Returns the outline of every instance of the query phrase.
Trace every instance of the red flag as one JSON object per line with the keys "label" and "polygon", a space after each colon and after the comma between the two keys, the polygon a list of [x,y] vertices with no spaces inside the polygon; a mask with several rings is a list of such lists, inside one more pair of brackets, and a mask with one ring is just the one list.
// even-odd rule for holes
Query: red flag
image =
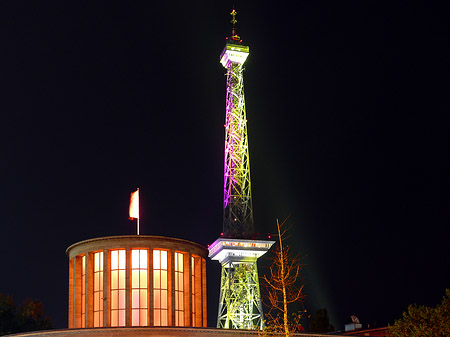
{"label": "red flag", "polygon": [[129,211],[129,218],[130,220],[135,219],[139,219],[139,189],[135,190],[137,191],[131,193]]}

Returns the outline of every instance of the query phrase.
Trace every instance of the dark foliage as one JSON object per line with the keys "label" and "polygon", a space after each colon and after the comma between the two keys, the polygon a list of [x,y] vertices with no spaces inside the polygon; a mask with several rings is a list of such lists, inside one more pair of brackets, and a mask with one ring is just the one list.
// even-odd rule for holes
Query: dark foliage
{"label": "dark foliage", "polygon": [[447,289],[444,297],[442,303],[433,308],[425,306],[419,306],[415,304],[409,306],[407,311],[403,313],[403,317],[395,321],[394,325],[388,327],[388,336],[393,337],[446,337],[450,336],[450,290]]}
{"label": "dark foliage", "polygon": [[52,321],[45,315],[43,305],[41,302],[34,299],[27,298],[22,306],[16,306],[11,296],[2,294],[0,292],[0,335],[6,335],[16,333],[29,331],[46,330],[52,328]]}
{"label": "dark foliage", "polygon": [[319,333],[324,333],[331,332],[335,330],[334,326],[330,324],[328,315],[327,310],[325,308],[317,310],[315,316],[312,317],[310,323],[310,332]]}

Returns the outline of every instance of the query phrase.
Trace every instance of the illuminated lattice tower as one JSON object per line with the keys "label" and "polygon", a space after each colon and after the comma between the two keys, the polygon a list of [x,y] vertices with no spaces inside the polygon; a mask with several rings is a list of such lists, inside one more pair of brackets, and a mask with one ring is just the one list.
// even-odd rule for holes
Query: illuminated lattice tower
{"label": "illuminated lattice tower", "polygon": [[209,257],[220,262],[222,266],[217,328],[248,329],[256,327],[263,328],[263,316],[257,266],[257,259],[269,250],[274,241],[254,240],[254,232],[249,161],[249,155],[243,81],[243,65],[249,53],[249,47],[242,45],[240,39],[235,30],[235,9],[232,13],[232,37],[228,40],[219,60],[227,71],[225,138],[224,187],[224,198],[223,203],[224,211],[222,236],[209,246]]}

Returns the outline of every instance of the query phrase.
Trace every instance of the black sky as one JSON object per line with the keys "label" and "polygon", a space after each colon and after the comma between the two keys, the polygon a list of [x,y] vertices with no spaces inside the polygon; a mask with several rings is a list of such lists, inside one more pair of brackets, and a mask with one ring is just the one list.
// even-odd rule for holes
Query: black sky
{"label": "black sky", "polygon": [[[225,95],[225,75],[218,59],[230,30],[229,13],[234,4],[238,14],[238,32],[251,49],[244,76],[249,135],[255,227],[261,234],[273,231],[276,219],[289,216],[293,226],[291,244],[307,258],[304,274],[309,312],[326,306],[336,327],[341,329],[351,315],[357,315],[364,324],[386,324],[399,317],[409,303],[436,305],[450,285],[449,208],[449,29],[447,9],[430,2],[352,1],[304,1],[287,4],[266,1],[122,2],[6,1],[0,5],[1,38],[0,165],[1,260],[0,292],[12,294],[18,302],[29,296],[43,301],[57,328],[67,327],[68,262],[64,249],[78,241],[101,236],[135,234],[135,223],[127,220],[129,193],[138,186],[141,191],[141,234],[182,237],[206,245],[213,242],[221,232]],[[214,326],[218,297],[219,264],[208,261],[208,303],[209,325]]]}

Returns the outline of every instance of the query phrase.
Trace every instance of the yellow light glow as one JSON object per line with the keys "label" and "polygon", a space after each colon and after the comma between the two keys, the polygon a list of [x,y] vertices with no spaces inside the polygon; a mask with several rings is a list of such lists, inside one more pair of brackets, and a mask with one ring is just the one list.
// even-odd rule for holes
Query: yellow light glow
{"label": "yellow light glow", "polygon": [[85,313],[86,305],[86,257],[84,254],[81,259],[82,263],[81,270],[81,327],[84,328],[85,326],[85,321],[86,317]]}
{"label": "yellow light glow", "polygon": [[117,270],[118,268],[118,251],[112,251],[111,254],[111,270]]}
{"label": "yellow light glow", "polygon": [[167,289],[167,270],[162,270],[161,273],[161,288],[163,289]]}
{"label": "yellow light glow", "polygon": [[154,288],[160,288],[161,286],[161,271],[159,270],[154,270]]}
{"label": "yellow light glow", "polygon": [[125,309],[125,290],[119,290],[119,309]]}
{"label": "yellow light glow", "polygon": [[167,270],[167,251],[161,251],[161,269],[163,269]]}
{"label": "yellow light glow", "polygon": [[126,283],[125,285],[126,261],[126,254],[125,250],[112,250],[111,253],[111,326],[125,326],[125,291]]}
{"label": "yellow light glow", "polygon": [[153,291],[154,323],[155,326],[164,326],[168,324],[168,290],[167,282],[168,270],[168,253],[167,251],[155,249],[153,252]]}
{"label": "yellow light glow", "polygon": [[134,269],[139,268],[139,255],[140,251],[138,250],[133,250],[131,251],[132,263],[132,268]]}
{"label": "yellow light glow", "polygon": [[140,286],[141,288],[145,288],[146,290],[147,286],[147,274],[148,274],[147,270],[141,270],[140,273]]}
{"label": "yellow light glow", "polygon": [[161,300],[160,296],[161,292],[159,291],[157,292],[155,292],[154,297],[154,307],[157,308],[161,308]]}
{"label": "yellow light glow", "polygon": [[148,263],[147,262],[147,250],[144,250],[142,251],[146,253],[141,253],[140,256],[140,268],[147,268]]}
{"label": "yellow light glow", "polygon": [[121,289],[125,289],[126,285],[125,287],[125,270],[119,270],[119,288]]}
{"label": "yellow light glow", "polygon": [[141,310],[140,313],[140,321],[142,326],[146,326],[148,324],[147,321],[147,310]]}
{"label": "yellow light glow", "polygon": [[132,312],[132,326],[139,326],[139,309],[133,309]]}
{"label": "yellow light glow", "polygon": [[126,254],[125,250],[119,250],[119,269],[124,270],[125,270],[126,262]]}
{"label": "yellow light glow", "polygon": [[191,312],[192,326],[196,327],[196,312],[195,308],[196,304],[196,295],[195,284],[196,286],[195,279],[195,260],[194,256],[191,256],[191,299],[192,297],[191,304]]}
{"label": "yellow light glow", "polygon": [[133,309],[141,307],[139,305],[139,289],[133,289],[132,292],[132,307]]}
{"label": "yellow light glow", "polygon": [[161,257],[160,258],[161,251],[159,250],[154,250],[153,253],[153,268],[156,269],[161,269],[161,267],[160,263]]}
{"label": "yellow light glow", "polygon": [[139,288],[139,280],[140,282],[139,274],[139,270],[133,269],[132,272],[132,288]]}
{"label": "yellow light glow", "polygon": [[94,255],[94,327],[103,327],[103,252],[95,252]]}
{"label": "yellow light glow", "polygon": [[175,326],[184,326],[184,284],[183,259],[184,258],[182,253],[175,252]]}
{"label": "yellow light glow", "polygon": [[132,312],[132,326],[142,326],[147,325],[148,306],[147,301],[147,278],[148,274],[147,257],[148,251],[144,249],[133,249],[131,253],[132,257],[132,268],[131,272],[132,290],[131,298]]}

